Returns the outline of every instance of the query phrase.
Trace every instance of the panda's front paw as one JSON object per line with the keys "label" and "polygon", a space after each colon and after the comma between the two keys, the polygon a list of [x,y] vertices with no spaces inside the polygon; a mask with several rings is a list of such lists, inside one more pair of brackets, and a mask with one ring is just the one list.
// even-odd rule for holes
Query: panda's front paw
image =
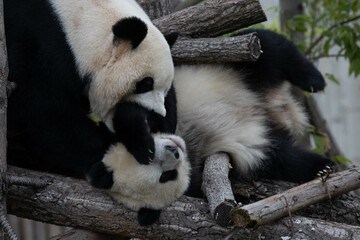
{"label": "panda's front paw", "polygon": [[149,135],[140,140],[134,145],[125,145],[128,150],[140,164],[144,164],[145,165],[149,164],[153,161],[154,157],[155,149],[155,144],[153,138]]}
{"label": "panda's front paw", "polygon": [[147,110],[135,103],[129,102],[123,102],[116,105],[115,111],[113,119],[113,127],[119,141],[123,143],[126,147],[128,151],[132,154],[139,163],[147,165],[152,161],[154,157],[155,147],[154,140],[150,132],[150,128],[147,119],[149,114]]}

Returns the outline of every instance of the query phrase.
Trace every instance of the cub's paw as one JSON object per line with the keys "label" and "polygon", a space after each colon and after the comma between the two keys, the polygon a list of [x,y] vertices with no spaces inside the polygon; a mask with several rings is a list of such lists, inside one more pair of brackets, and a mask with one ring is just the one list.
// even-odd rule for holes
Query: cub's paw
{"label": "cub's paw", "polygon": [[139,214],[139,221],[143,224],[149,224],[157,219],[161,209],[169,205],[182,195],[186,190],[189,184],[190,166],[187,160],[185,145],[184,141],[178,136],[163,134],[154,134],[155,147],[154,158],[150,164],[146,165],[140,164],[121,142],[111,146],[101,162],[104,166],[99,167],[99,174],[92,174],[93,177],[99,175],[106,178],[107,174],[101,174],[101,168],[107,171],[102,171],[112,175],[113,185],[108,189],[110,195],[116,200],[128,207],[136,211],[143,209]]}

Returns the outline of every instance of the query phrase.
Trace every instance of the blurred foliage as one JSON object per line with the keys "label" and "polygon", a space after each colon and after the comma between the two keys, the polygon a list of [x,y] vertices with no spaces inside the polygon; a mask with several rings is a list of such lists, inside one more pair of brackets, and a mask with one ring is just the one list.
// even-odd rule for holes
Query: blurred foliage
{"label": "blurred foliage", "polygon": [[[306,37],[302,37],[295,39],[291,39],[291,34],[286,35],[297,44],[300,50],[309,58],[313,60],[328,57],[343,57],[350,62],[349,73],[358,76],[360,72],[360,0],[304,0],[304,14],[296,16],[287,23],[287,28],[291,31],[301,32]],[[327,78],[337,83],[339,81],[332,75],[326,75]]]}

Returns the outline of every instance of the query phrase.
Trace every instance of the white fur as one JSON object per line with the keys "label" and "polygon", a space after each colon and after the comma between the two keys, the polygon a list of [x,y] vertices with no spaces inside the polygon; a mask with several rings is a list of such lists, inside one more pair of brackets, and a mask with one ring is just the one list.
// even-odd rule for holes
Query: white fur
{"label": "white fur", "polygon": [[[112,146],[104,157],[103,161],[108,170],[113,172],[113,177],[114,183],[109,193],[116,200],[122,203],[133,210],[138,210],[143,207],[155,209],[160,209],[169,205],[182,195],[189,185],[189,177],[190,167],[186,157],[185,142],[179,137],[174,135],[160,134],[153,135],[155,142],[155,157],[152,163],[148,165],[140,165],[126,149],[123,144],[119,143]],[[172,180],[165,183],[160,183],[159,180],[162,173],[173,169],[177,169],[178,173],[176,180]],[[179,153],[179,158],[175,158],[174,155],[169,152],[165,148],[166,145],[177,146]]]}
{"label": "white fur", "polygon": [[269,115],[280,129],[286,129],[290,131],[291,135],[295,138],[299,137],[306,130],[309,125],[308,117],[305,113],[303,108],[294,98],[291,93],[291,84],[288,82],[283,82],[279,87],[267,92],[265,96],[264,106],[266,110]]}
{"label": "white fur", "polygon": [[218,152],[226,152],[230,154],[237,170],[242,173],[245,174],[259,166],[264,158],[264,152],[269,143],[266,136],[267,130],[265,126],[265,113],[260,100],[254,93],[249,91],[241,81],[242,75],[225,66],[217,65],[202,65],[198,66],[185,66],[177,67],[175,71],[174,82],[177,96],[178,110],[178,132],[185,140],[191,153],[198,154],[197,158],[202,158]]}
{"label": "white fur", "polygon": [[[113,114],[112,110],[116,103],[125,98],[138,103],[165,116],[164,97],[172,82],[174,69],[169,47],[165,39],[158,29],[153,25],[148,17],[138,4],[133,0],[49,0],[55,12],[58,16],[66,36],[67,41],[71,47],[81,77],[89,74],[92,80],[90,85],[89,94],[91,109],[97,115],[112,129],[111,119]],[[121,40],[114,45],[113,40],[112,26],[121,19],[135,15],[147,24],[148,32],[145,38],[136,49],[132,50],[130,42]],[[152,77],[154,81],[154,89],[151,94],[131,96],[136,83],[145,77]]]}

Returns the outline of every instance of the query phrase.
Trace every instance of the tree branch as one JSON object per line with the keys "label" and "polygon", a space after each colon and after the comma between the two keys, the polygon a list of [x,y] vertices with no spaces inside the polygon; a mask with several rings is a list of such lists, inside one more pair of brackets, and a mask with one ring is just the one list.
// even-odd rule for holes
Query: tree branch
{"label": "tree branch", "polygon": [[[162,211],[159,222],[149,227],[143,227],[139,226],[136,220],[136,212],[131,211],[116,203],[104,192],[93,188],[85,180],[81,180],[45,173],[32,171],[9,166],[9,173],[16,177],[36,179],[40,178],[52,183],[43,188],[35,188],[28,186],[13,186],[9,187],[8,208],[9,213],[22,217],[55,224],[87,229],[91,231],[137,238],[146,239],[154,238],[159,239],[220,239],[226,237],[230,232],[236,235],[232,236],[237,239],[249,239],[249,230],[245,229],[231,232],[231,228],[227,228],[221,227],[214,222],[210,213],[208,204],[203,200],[184,196],[178,201]],[[282,220],[279,222],[275,222],[272,229],[267,229],[267,225],[254,231],[252,229],[252,235],[256,234],[267,235],[269,239],[284,236],[282,232],[276,232],[274,226],[282,225]],[[357,208],[348,210],[354,214],[358,213],[359,205],[358,203]],[[359,202],[355,197],[352,201],[354,204]],[[329,209],[328,203],[324,203],[324,208]],[[340,205],[335,207],[343,208],[347,206]],[[333,201],[333,206],[339,202]],[[266,184],[259,183],[259,185],[266,186]],[[276,185],[275,182],[270,185]]]}
{"label": "tree branch", "polygon": [[196,38],[203,37],[216,37],[251,25],[266,20],[266,17],[258,0],[210,0],[185,9],[154,20],[154,23],[165,35],[174,32],[179,32],[183,36]]}
{"label": "tree branch", "polygon": [[231,221],[230,216],[230,212],[232,208],[236,206],[236,202],[231,188],[231,184],[228,177],[230,160],[228,155],[225,153],[219,153],[206,158],[204,166],[202,186],[202,189],[209,203],[210,211],[215,220],[218,224],[222,226],[229,226]]}
{"label": "tree branch", "polygon": [[5,234],[12,240],[16,240],[17,238],[12,228],[6,218],[6,182],[3,176],[6,174],[7,170],[7,110],[7,104],[8,86],[7,82],[8,72],[7,51],[6,46],[5,31],[4,26],[3,1],[0,0],[0,227],[0,239],[5,239]]}
{"label": "tree branch", "polygon": [[170,12],[170,0],[141,0],[140,3],[141,6],[151,19],[155,19],[169,14]]}
{"label": "tree branch", "polygon": [[[351,18],[344,20],[340,22],[334,23],[336,24],[331,25],[327,31],[330,31],[337,27],[337,26],[342,25],[349,24],[347,23],[353,22],[359,19],[360,19],[360,15],[358,15]],[[312,50],[316,45],[320,43],[320,42],[325,36],[326,35],[322,34],[310,44],[309,48],[305,51],[305,55],[310,55]]]}
{"label": "tree branch", "polygon": [[312,181],[291,189],[285,192],[278,194],[257,202],[240,207],[234,208],[231,213],[231,217],[237,226],[244,227],[255,227],[266,224],[287,215],[288,213],[288,207],[291,212],[294,212],[305,207],[328,198],[329,196],[333,197],[356,189],[360,188],[360,167],[356,167],[339,173],[333,174],[324,182],[320,179],[316,179]]}
{"label": "tree branch", "polygon": [[227,62],[250,61],[256,61],[261,53],[260,41],[256,33],[252,33],[234,37],[221,38],[179,39],[171,49],[172,55],[175,63],[214,63]]}

